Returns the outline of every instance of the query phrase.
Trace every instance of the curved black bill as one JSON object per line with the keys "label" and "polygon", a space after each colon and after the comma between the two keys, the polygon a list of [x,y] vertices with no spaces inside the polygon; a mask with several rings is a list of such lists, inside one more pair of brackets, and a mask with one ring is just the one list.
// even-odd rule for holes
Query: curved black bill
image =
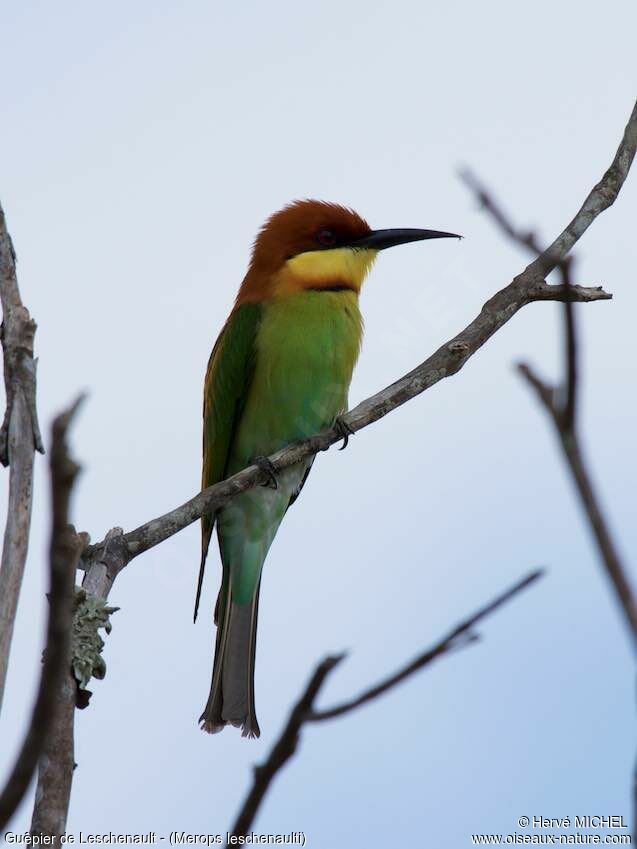
{"label": "curved black bill", "polygon": [[387,229],[375,230],[363,237],[352,242],[349,246],[355,248],[364,248],[376,250],[382,250],[394,246],[416,241],[443,238],[463,238],[460,235],[443,231],[408,228],[397,228],[395,229]]}

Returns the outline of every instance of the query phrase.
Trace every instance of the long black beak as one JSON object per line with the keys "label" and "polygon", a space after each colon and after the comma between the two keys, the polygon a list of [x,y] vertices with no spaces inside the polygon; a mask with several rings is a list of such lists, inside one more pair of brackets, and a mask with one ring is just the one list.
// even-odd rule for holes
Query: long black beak
{"label": "long black beak", "polygon": [[442,231],[410,228],[387,229],[375,230],[363,237],[352,242],[349,246],[355,248],[364,248],[376,250],[382,250],[394,246],[416,241],[443,238],[463,238],[457,234]]}

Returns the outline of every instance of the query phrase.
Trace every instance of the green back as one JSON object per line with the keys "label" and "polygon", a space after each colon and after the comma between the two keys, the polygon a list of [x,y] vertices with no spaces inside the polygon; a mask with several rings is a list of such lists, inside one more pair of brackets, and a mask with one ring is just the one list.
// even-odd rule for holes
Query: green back
{"label": "green back", "polygon": [[[255,363],[255,340],[261,317],[261,305],[248,303],[236,307],[230,315],[214,347],[208,365],[204,387],[203,428],[203,458],[202,489],[225,479],[232,442],[251,382]],[[202,518],[202,563],[205,559],[214,523],[214,515],[207,515]]]}

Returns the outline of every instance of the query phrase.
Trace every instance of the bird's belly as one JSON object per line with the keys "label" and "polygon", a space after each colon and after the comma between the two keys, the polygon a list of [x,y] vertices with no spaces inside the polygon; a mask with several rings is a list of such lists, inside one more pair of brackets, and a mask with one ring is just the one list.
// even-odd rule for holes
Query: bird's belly
{"label": "bird's belly", "polygon": [[[349,384],[360,346],[362,324],[355,293],[307,292],[266,308],[257,339],[257,354],[253,378],[230,454],[228,473],[233,473],[248,465],[255,456],[267,456],[287,444],[315,433],[332,424],[336,416],[346,408]],[[305,460],[277,474],[277,490],[258,487],[240,494],[218,513],[218,535],[224,563],[229,564],[232,577],[233,599],[245,604],[252,597],[266,554],[293,495],[298,491],[311,460]]]}
{"label": "bird's belly", "polygon": [[360,347],[362,324],[355,294],[351,292],[307,292],[267,307],[257,341],[257,358],[254,375],[233,449],[233,466],[238,470],[257,454],[267,455],[289,443],[311,435],[332,424],[336,416],[346,409],[349,384]]}

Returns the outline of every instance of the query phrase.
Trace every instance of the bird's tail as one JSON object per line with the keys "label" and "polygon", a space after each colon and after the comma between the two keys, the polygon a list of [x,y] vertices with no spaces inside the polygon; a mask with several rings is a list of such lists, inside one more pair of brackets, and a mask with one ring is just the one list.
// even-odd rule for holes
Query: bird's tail
{"label": "bird's tail", "polygon": [[258,607],[260,583],[256,586],[251,602],[240,604],[232,600],[231,580],[224,567],[224,576],[215,611],[215,622],[217,626],[217,633],[211,690],[205,709],[200,718],[203,730],[209,733],[216,733],[229,724],[242,729],[242,736],[259,737],[260,731],[256,716],[254,698],[254,676]]}

